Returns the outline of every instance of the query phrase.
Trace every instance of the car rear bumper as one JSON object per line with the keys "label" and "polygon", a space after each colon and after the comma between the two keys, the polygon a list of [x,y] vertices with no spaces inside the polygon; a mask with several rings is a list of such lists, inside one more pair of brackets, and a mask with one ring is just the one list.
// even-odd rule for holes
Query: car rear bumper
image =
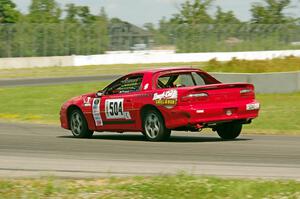
{"label": "car rear bumper", "polygon": [[200,105],[178,106],[174,107],[169,113],[165,118],[166,123],[166,127],[172,129],[180,127],[189,126],[202,127],[209,126],[208,124],[218,123],[218,122],[242,121],[244,120],[246,123],[257,117],[259,112],[260,106],[259,102],[255,101],[239,103],[225,103]]}

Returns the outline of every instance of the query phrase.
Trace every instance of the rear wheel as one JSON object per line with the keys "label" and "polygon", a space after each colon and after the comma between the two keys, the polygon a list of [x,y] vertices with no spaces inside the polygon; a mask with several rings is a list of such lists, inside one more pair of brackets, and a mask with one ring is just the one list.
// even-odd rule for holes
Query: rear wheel
{"label": "rear wheel", "polygon": [[86,120],[84,116],[80,110],[76,109],[73,111],[72,111],[70,119],[70,126],[72,133],[75,137],[82,138],[88,138],[92,136],[93,135],[93,131],[91,131],[88,129],[88,125]]}
{"label": "rear wheel", "polygon": [[166,140],[170,137],[171,133],[171,130],[167,129],[165,126],[164,120],[159,112],[154,110],[149,110],[145,115],[143,118],[143,127],[144,131],[143,133],[149,141],[162,141]]}
{"label": "rear wheel", "polygon": [[217,128],[217,132],[220,137],[224,139],[231,140],[236,138],[240,135],[242,128],[242,124],[234,123],[227,123],[222,125]]}

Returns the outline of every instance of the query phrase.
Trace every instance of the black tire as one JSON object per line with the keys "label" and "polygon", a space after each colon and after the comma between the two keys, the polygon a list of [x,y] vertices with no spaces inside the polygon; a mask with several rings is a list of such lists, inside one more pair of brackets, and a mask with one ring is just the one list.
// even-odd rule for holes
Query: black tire
{"label": "black tire", "polygon": [[171,130],[167,129],[165,126],[164,120],[160,113],[158,111],[154,110],[149,110],[145,113],[143,117],[143,127],[144,131],[143,133],[148,140],[151,141],[164,141],[168,140],[171,134]]}
{"label": "black tire", "polygon": [[240,134],[242,130],[242,124],[234,123],[227,123],[218,127],[217,130],[218,135],[223,139],[230,140],[232,140],[238,137]]}
{"label": "black tire", "polygon": [[74,137],[81,138],[89,138],[93,135],[93,131],[89,130],[88,125],[86,119],[81,111],[77,109],[74,109],[70,115],[70,127],[71,131],[74,136]]}

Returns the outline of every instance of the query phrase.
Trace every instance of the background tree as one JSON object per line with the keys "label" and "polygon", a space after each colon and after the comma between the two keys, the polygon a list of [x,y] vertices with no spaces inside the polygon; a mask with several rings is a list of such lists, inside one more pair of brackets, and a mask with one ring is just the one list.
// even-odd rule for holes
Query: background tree
{"label": "background tree", "polygon": [[65,21],[69,23],[74,23],[78,22],[77,18],[78,12],[78,8],[75,4],[71,3],[73,4],[67,4],[66,7],[65,11],[66,13]]}
{"label": "background tree", "polygon": [[78,16],[81,22],[84,23],[91,23],[95,21],[96,19],[96,17],[90,13],[89,7],[87,6],[78,6]]}
{"label": "background tree", "polygon": [[35,23],[58,23],[60,20],[61,15],[62,11],[58,5],[55,1],[56,0],[32,0],[29,10],[29,14],[28,16],[30,20],[30,22]]}
{"label": "background tree", "polygon": [[239,19],[234,15],[233,11],[224,12],[221,7],[218,6],[217,9],[216,16],[214,22],[214,23],[221,24],[239,24],[241,23]]}
{"label": "background tree", "polygon": [[[129,23],[116,18],[109,19],[103,6],[98,15],[92,14],[88,6],[80,6],[73,4],[68,4],[65,8],[65,12],[62,16],[62,10],[55,0],[32,0],[28,14],[23,15],[17,10],[13,0],[0,0],[0,57],[37,56],[76,55],[98,54],[103,53],[108,49],[113,46],[115,42],[114,37],[109,37],[114,30],[123,32],[126,28],[134,27],[137,32],[141,32],[148,36],[150,32],[154,41],[154,45],[164,48],[172,48],[176,47],[177,52],[196,52],[229,51],[294,49],[300,47],[295,45],[300,39],[300,19],[293,18],[286,14],[286,10],[291,4],[291,0],[261,0],[261,3],[253,4],[251,8],[252,16],[251,21],[245,22],[239,21],[232,11],[225,11],[218,7],[214,16],[209,10],[213,5],[213,0],[187,0],[179,7],[179,11],[169,19],[164,18],[160,20],[158,28],[149,22],[143,26],[148,32],[140,31],[134,26]],[[132,40],[122,46],[128,46]],[[122,30],[122,24],[126,26]],[[136,34],[129,31],[129,34]]]}
{"label": "background tree", "polygon": [[164,45],[174,45],[175,43],[174,39],[176,28],[179,25],[173,20],[175,19],[167,20],[164,16],[159,22],[159,27],[157,33],[157,35],[155,35],[155,39],[156,43],[158,43]]}
{"label": "background tree", "polygon": [[184,24],[194,25],[199,24],[208,24],[213,22],[213,21],[212,17],[208,14],[208,10],[212,4],[213,0],[195,0],[192,2],[188,0],[182,4],[181,5],[180,11],[179,13],[174,15],[174,16],[171,20],[175,22],[175,23]]}
{"label": "background tree", "polygon": [[14,44],[12,41],[14,37],[15,33],[15,28],[14,24],[18,22],[20,17],[20,12],[16,10],[16,5],[10,0],[0,0],[0,57],[2,56],[9,57],[13,56],[13,52],[12,51],[14,50],[15,46],[12,45]]}
{"label": "background tree", "polygon": [[0,0],[0,23],[16,23],[18,21],[20,14],[20,12],[16,10],[16,5],[10,0]]}
{"label": "background tree", "polygon": [[91,23],[95,21],[97,17],[92,14],[91,13],[88,6],[77,6],[74,4],[68,4],[66,5],[67,9],[65,10],[67,13],[67,15],[65,19],[66,22],[73,23],[77,22],[84,23]]}
{"label": "background tree", "polygon": [[101,8],[100,15],[94,15],[90,12],[89,7],[85,6],[77,6],[74,4],[67,4],[66,7],[66,16],[65,20],[66,24],[64,25],[66,33],[68,36],[68,40],[64,41],[66,42],[65,46],[68,46],[67,51],[68,49],[68,54],[95,54],[104,53],[107,49],[109,44],[108,33],[108,19],[104,8]]}
{"label": "background tree", "polygon": [[282,24],[292,22],[293,20],[292,18],[285,15],[284,10],[288,8],[291,4],[291,0],[264,0],[265,5],[261,3],[256,3],[252,5],[251,10],[252,16],[252,20],[251,18],[252,23],[261,24]]}

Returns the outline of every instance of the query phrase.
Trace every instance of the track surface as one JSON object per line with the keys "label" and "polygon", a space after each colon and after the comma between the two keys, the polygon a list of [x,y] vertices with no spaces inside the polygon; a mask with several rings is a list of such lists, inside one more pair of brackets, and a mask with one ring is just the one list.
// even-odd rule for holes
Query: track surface
{"label": "track surface", "polygon": [[48,85],[62,84],[71,83],[82,82],[101,81],[109,81],[117,79],[121,75],[108,75],[106,76],[89,76],[69,77],[49,78],[42,78],[14,79],[0,79],[0,87],[4,87],[21,86],[29,86]]}
{"label": "track surface", "polygon": [[223,141],[213,134],[183,133],[174,133],[169,142],[152,143],[145,140],[143,136],[137,133],[124,134],[104,133],[95,134],[92,139],[74,139],[68,131],[63,130],[56,126],[42,125],[0,123],[0,177],[31,177],[43,175],[54,175],[68,177],[85,177],[135,175],[172,174],[182,171],[198,175],[211,175],[241,177],[289,178],[300,180],[300,137],[276,136],[260,136],[244,135],[236,141]]}

